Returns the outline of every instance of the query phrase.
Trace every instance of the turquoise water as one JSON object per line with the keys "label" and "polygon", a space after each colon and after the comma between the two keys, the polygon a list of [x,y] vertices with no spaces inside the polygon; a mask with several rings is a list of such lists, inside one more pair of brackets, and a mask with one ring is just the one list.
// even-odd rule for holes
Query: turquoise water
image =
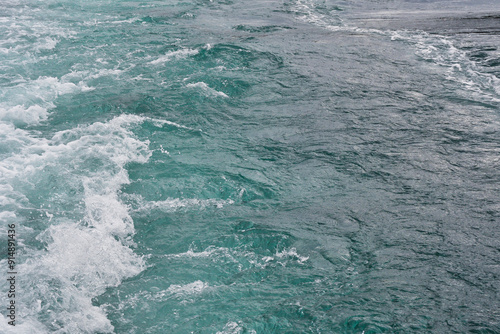
{"label": "turquoise water", "polygon": [[500,45],[498,17],[500,10],[493,1],[337,1],[303,0],[272,1],[190,0],[183,1],[65,0],[4,0],[0,5],[0,213],[3,229],[0,242],[7,246],[7,225],[16,224],[16,327],[8,325],[8,256],[4,251],[0,265],[4,276],[0,285],[4,310],[0,318],[0,333],[500,333]]}

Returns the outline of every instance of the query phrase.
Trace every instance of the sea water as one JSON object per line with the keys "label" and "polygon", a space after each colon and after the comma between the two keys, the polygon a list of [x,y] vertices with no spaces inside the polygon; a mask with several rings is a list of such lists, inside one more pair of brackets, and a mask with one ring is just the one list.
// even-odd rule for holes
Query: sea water
{"label": "sea water", "polygon": [[0,333],[500,333],[500,8],[497,1],[369,0],[165,0],[147,1],[105,0],[2,0],[0,7],[0,203],[2,257]]}

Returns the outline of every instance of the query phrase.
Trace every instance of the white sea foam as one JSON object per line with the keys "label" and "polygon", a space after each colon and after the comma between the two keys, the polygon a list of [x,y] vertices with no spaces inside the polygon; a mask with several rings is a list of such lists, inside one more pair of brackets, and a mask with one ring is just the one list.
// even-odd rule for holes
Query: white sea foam
{"label": "white sea foam", "polygon": [[[11,15],[3,18],[0,22],[0,28],[3,32],[5,37],[0,42],[0,51],[5,54],[21,55],[25,56],[28,53],[39,52],[45,50],[51,50],[55,48],[61,39],[67,39],[72,38],[76,35],[75,31],[65,28],[59,26],[55,23],[48,20],[38,20],[31,16],[25,14],[25,11],[21,10],[17,12],[11,12]],[[9,45],[8,49],[5,45]]]}
{"label": "white sea foam", "polygon": [[226,205],[234,204],[234,201],[230,199],[225,200],[211,199],[189,199],[169,198],[165,200],[161,201],[144,201],[140,198],[138,198],[139,207],[134,211],[139,212],[149,212],[152,210],[160,210],[164,212],[174,212],[182,208],[202,208],[211,207],[222,208]]}
{"label": "white sea foam", "polygon": [[[217,334],[239,334],[244,332],[244,328],[240,326],[237,322],[231,321],[227,323],[226,324],[222,330],[223,331],[219,331],[215,333]],[[252,333],[257,333],[253,330],[248,333],[254,334]]]}
{"label": "white sea foam", "polygon": [[82,84],[90,80],[108,76],[119,76],[123,74],[127,70],[114,68],[112,69],[104,68],[99,69],[87,70],[75,70],[62,76],[60,80],[67,82],[71,82],[78,81]]}
{"label": "white sea foam", "polygon": [[[15,212],[5,211],[1,212],[0,213],[0,220],[6,222],[4,221],[15,219],[16,217],[16,216]],[[0,203],[2,203],[1,206],[3,203],[1,201],[1,197],[0,199]]]}
{"label": "white sea foam", "polygon": [[296,263],[303,264],[309,259],[309,257],[298,254],[296,249],[295,248],[291,248],[289,249],[285,249],[279,252],[277,250],[274,256],[266,256],[260,259],[266,263],[270,263],[275,261],[283,266],[286,266],[289,260],[294,260],[298,262]]}
{"label": "white sea foam", "polygon": [[[142,294],[140,298],[145,299],[143,298],[149,299],[155,301],[162,301],[167,300],[173,298],[181,299],[183,303],[192,302],[194,297],[203,293],[212,287],[209,284],[200,280],[191,283],[185,284],[174,284],[170,285],[167,289],[154,293],[147,292]],[[126,303],[129,305],[138,301],[132,300]]]}
{"label": "white sea foam", "polygon": [[12,123],[16,125],[22,125],[26,124],[30,125],[37,124],[48,119],[49,114],[49,110],[55,107],[54,103],[59,96],[67,94],[92,90],[92,88],[87,86],[83,81],[77,83],[77,84],[53,77],[39,77],[38,79],[27,81],[22,81],[16,85],[3,90],[0,95],[2,102],[0,102],[0,121],[4,121]]}
{"label": "white sea foam", "polygon": [[186,48],[187,49],[182,49],[174,51],[170,51],[156,59],[150,62],[150,64],[156,65],[164,63],[170,61],[174,59],[181,59],[198,54],[200,50],[196,49],[192,49]]}
{"label": "white sea foam", "polygon": [[441,67],[446,68],[446,79],[458,83],[463,89],[463,93],[467,94],[474,99],[490,101],[496,103],[500,102],[500,79],[493,74],[482,72],[476,63],[468,58],[466,52],[460,49],[455,45],[454,41],[447,37],[436,35],[431,35],[425,32],[395,31],[387,32],[393,41],[402,41],[411,45],[415,48],[416,55],[425,60],[430,61]]}
{"label": "white sea foam", "polygon": [[195,129],[179,124],[171,121],[158,119],[152,118],[146,118],[149,120],[156,126],[159,127],[163,127],[164,125],[168,125],[173,126],[179,128],[191,130],[195,130]]}
{"label": "white sea foam", "polygon": [[228,256],[230,252],[231,251],[227,248],[223,247],[210,247],[205,250],[200,252],[192,251],[194,250],[190,249],[187,252],[175,254],[165,255],[165,257],[170,258],[188,257],[189,258],[207,258],[215,254],[219,256],[221,254],[225,255],[223,256]]}
{"label": "white sea foam", "polygon": [[50,37],[44,37],[46,38],[42,39],[36,47],[36,48],[38,51],[43,50],[51,50],[55,48],[59,41],[57,39]]}
{"label": "white sea foam", "polygon": [[21,149],[25,146],[33,143],[39,140],[31,137],[27,131],[20,129],[16,128],[13,124],[4,121],[0,123],[0,148],[2,152],[13,152],[17,151]]}
{"label": "white sea foam", "polygon": [[306,22],[314,25],[322,27],[331,28],[341,25],[341,19],[331,13],[327,16],[318,11],[314,2],[309,0],[297,0],[292,3],[291,10],[294,11],[300,21]]}
{"label": "white sea foam", "polygon": [[462,87],[462,91],[458,93],[477,100],[497,103],[500,102],[500,79],[494,75],[483,71],[478,67],[476,63],[468,58],[466,52],[459,49],[451,38],[438,35],[431,35],[422,31],[411,31],[383,30],[367,28],[362,28],[346,24],[341,18],[330,15],[324,15],[317,9],[314,2],[310,0],[296,0],[292,8],[297,14],[299,20],[324,28],[331,31],[344,32],[349,32],[361,34],[374,34],[387,37],[394,41],[406,43],[414,48],[416,55],[427,61],[430,61],[439,66],[447,69],[445,76],[446,79],[457,83]]}
{"label": "white sea foam", "polygon": [[[0,202],[14,209],[2,212],[2,217],[8,220],[21,219],[15,210],[26,206],[33,206],[23,194],[27,190],[36,192],[36,183],[57,180],[58,186],[47,190],[45,203],[55,201],[64,206],[83,205],[83,210],[74,209],[71,216],[62,216],[56,211],[34,209],[41,212],[37,217],[37,229],[46,225],[45,231],[37,236],[38,240],[47,246],[40,250],[24,248],[27,260],[18,266],[18,271],[23,273],[19,285],[21,289],[18,310],[19,318],[15,333],[79,333],[112,332],[113,328],[103,309],[92,304],[92,298],[102,294],[106,288],[119,285],[123,279],[138,274],[145,266],[144,260],[133,252],[130,236],[134,233],[134,226],[126,205],[118,199],[119,188],[130,181],[124,166],[130,162],[145,162],[152,155],[147,143],[135,138],[129,128],[143,122],[145,118],[132,115],[121,115],[107,122],[99,122],[56,133],[51,139],[37,138],[33,133],[15,128],[11,125],[0,123],[0,134],[20,146],[0,161]],[[3,332],[8,333],[8,329],[0,328]]]}
{"label": "white sea foam", "polygon": [[185,86],[188,88],[193,88],[197,89],[202,92],[205,96],[214,97],[221,97],[228,98],[229,96],[223,92],[218,91],[208,86],[206,83],[202,82],[198,82],[196,83],[190,83]]}
{"label": "white sea foam", "polygon": [[291,248],[289,249],[285,249],[280,252],[276,252],[275,257],[280,259],[284,259],[288,258],[297,259],[298,263],[302,264],[303,263],[309,259],[309,257],[300,255],[297,252],[296,248]]}
{"label": "white sea foam", "polygon": [[202,292],[209,287],[209,284],[201,281],[202,280],[198,280],[198,281],[183,285],[172,285],[163,293],[168,294],[178,294],[182,295],[191,294],[198,294]]}
{"label": "white sea foam", "polygon": [[117,20],[109,22],[112,24],[117,24],[130,23],[134,23],[140,21],[140,18],[138,17],[132,17],[132,18],[124,20]]}
{"label": "white sea foam", "polygon": [[264,268],[278,264],[284,267],[297,264],[304,265],[309,259],[309,257],[299,254],[295,248],[284,249],[279,251],[278,250],[271,256],[262,256],[252,251],[236,248],[231,248],[211,246],[202,251],[196,251],[190,248],[188,251],[181,253],[164,255],[164,258],[174,261],[181,258],[186,260],[203,261],[206,259],[216,262],[220,262],[233,265],[240,271],[250,268]]}
{"label": "white sea foam", "polygon": [[9,121],[15,124],[37,124],[42,121],[45,121],[48,117],[48,112],[47,108],[42,107],[38,105],[33,105],[26,108],[24,105],[18,105],[8,108],[4,108],[0,107],[0,120]]}
{"label": "white sea foam", "polygon": [[[16,325],[14,326],[9,325],[8,322],[11,318],[7,318],[2,314],[0,314],[0,333],[5,334],[46,334],[49,332],[45,326],[41,323],[31,318],[25,319],[22,323],[16,322]],[[0,262],[0,264],[4,264]]]}
{"label": "white sea foam", "polygon": [[[91,333],[97,331],[110,332],[113,328],[102,309],[92,305],[91,298],[103,293],[107,287],[117,286],[123,278],[133,276],[140,272],[144,265],[142,259],[135,255],[130,248],[125,246],[111,234],[83,226],[74,222],[69,222],[49,227],[39,239],[48,243],[47,250],[29,260],[19,267],[19,271],[28,277],[39,277],[34,281],[23,282],[26,286],[23,296],[27,303],[28,308],[25,312],[35,318],[41,313],[54,317],[54,321],[59,322],[58,331],[63,332],[76,332]],[[41,310],[32,303],[36,300],[41,300]],[[99,223],[105,225],[106,220]]]}

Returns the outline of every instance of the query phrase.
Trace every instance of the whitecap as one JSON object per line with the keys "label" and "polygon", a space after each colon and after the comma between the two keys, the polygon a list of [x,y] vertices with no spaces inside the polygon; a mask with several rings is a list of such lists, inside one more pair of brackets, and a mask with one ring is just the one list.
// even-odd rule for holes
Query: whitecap
{"label": "whitecap", "polygon": [[[119,200],[118,194],[122,185],[130,182],[124,165],[130,162],[145,163],[151,155],[147,141],[139,141],[129,129],[145,120],[141,117],[132,115],[122,115],[105,122],[99,122],[59,132],[49,139],[35,137],[33,133],[17,129],[11,134],[19,143],[20,147],[0,162],[0,181],[1,203],[10,207],[2,213],[2,218],[9,220],[24,219],[19,213],[25,205],[32,206],[22,192],[43,181],[58,182],[58,186],[46,193],[48,203],[59,201],[62,206],[73,207],[70,215],[62,215],[57,211],[33,207],[32,211],[41,213],[37,216],[37,230],[46,225],[46,229],[35,238],[46,246],[42,249],[29,249],[20,243],[27,260],[17,266],[20,276],[19,314],[23,315],[16,327],[22,333],[52,332],[69,333],[110,333],[114,330],[103,308],[92,305],[92,298],[102,294],[107,288],[119,285],[123,279],[136,275],[145,268],[145,260],[133,252],[134,243],[130,237],[135,231],[127,206]],[[97,161],[94,169],[81,168]],[[29,226],[25,226],[23,231],[28,231]]]}
{"label": "whitecap", "polygon": [[5,121],[9,121],[17,125],[24,124],[34,125],[46,120],[47,120],[49,114],[47,108],[42,107],[38,105],[33,105],[26,108],[24,105],[18,105],[8,108],[0,107],[0,120]]}
{"label": "whitecap", "polygon": [[190,83],[185,86],[188,88],[193,88],[197,89],[202,92],[205,96],[218,97],[228,98],[229,96],[223,92],[218,91],[208,86],[206,83],[202,82],[199,82],[195,83]]}
{"label": "whitecap", "polygon": [[169,198],[165,200],[161,201],[145,201],[141,198],[137,196],[138,204],[138,208],[134,211],[139,212],[149,212],[156,209],[165,212],[174,212],[182,208],[198,208],[203,209],[207,207],[214,207],[220,209],[227,205],[231,205],[234,204],[234,201],[230,199],[225,200],[215,199],[191,199]]}
{"label": "whitecap", "polygon": [[[239,334],[244,332],[244,328],[240,326],[237,322],[231,321],[227,323],[226,323],[224,327],[221,331],[216,332],[216,334]],[[252,333],[257,333],[253,330],[248,333],[254,334]]]}
{"label": "whitecap", "polygon": [[181,59],[198,54],[200,50],[196,49],[192,49],[186,48],[187,49],[182,49],[174,51],[170,51],[166,53],[167,54],[161,56],[157,59],[150,62],[150,64],[156,65],[164,63],[174,59]]}
{"label": "whitecap", "polygon": [[166,291],[165,289],[165,293],[176,294],[186,295],[187,294],[198,294],[202,292],[209,287],[209,284],[204,282],[200,280],[184,285],[176,285],[174,284],[170,286]]}

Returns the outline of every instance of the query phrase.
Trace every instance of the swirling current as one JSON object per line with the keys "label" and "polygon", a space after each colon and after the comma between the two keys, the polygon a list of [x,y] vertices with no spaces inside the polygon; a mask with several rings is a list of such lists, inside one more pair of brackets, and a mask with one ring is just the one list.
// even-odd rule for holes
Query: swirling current
{"label": "swirling current", "polygon": [[2,257],[0,333],[138,333],[500,333],[500,9],[496,1],[392,0],[168,0],[5,0],[0,3],[0,202]]}

